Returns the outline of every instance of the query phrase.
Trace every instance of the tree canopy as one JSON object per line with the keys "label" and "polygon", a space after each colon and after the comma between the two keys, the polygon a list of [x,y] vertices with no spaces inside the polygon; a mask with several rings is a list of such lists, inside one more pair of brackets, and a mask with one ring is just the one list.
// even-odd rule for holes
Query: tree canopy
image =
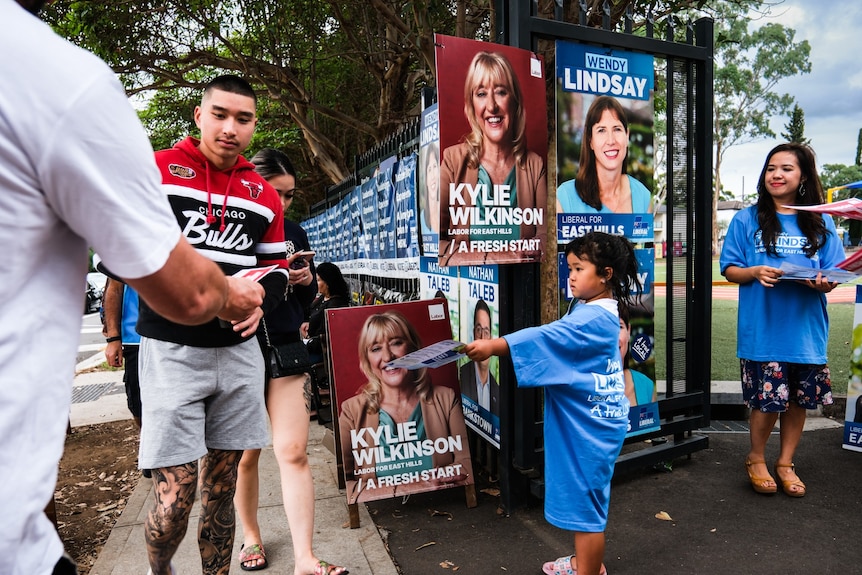
{"label": "tree canopy", "polygon": [[736,6],[726,3],[718,3],[715,28],[714,163],[713,223],[713,252],[718,250],[717,204],[722,186],[721,167],[725,152],[733,146],[775,136],[768,123],[773,115],[786,113],[794,101],[791,95],[775,92],[780,79],[811,71],[810,46],[807,41],[795,42],[795,30],[773,23],[768,23],[749,31],[750,19]]}
{"label": "tree canopy", "polygon": [[[205,82],[216,74],[232,72],[246,77],[258,89],[260,122],[251,151],[267,145],[285,149],[299,168],[303,187],[315,192],[307,201],[316,201],[327,187],[349,175],[356,157],[391,135],[419,113],[421,88],[436,86],[433,38],[434,32],[482,40],[496,39],[498,0],[208,0],[102,0],[58,0],[46,9],[45,18],[60,34],[105,59],[120,76],[129,94],[138,98],[141,115],[156,148],[167,147],[186,134],[195,132],[191,113]],[[616,27],[630,10],[637,29],[645,24],[648,12],[656,20],[684,11],[701,9],[712,2],[701,0],[564,1],[565,19],[578,22],[578,7],[586,5],[586,25],[599,26],[606,17]],[[539,14],[553,14],[556,1],[542,0],[538,4]],[[723,4],[746,7],[758,3],[753,0],[723,0]]]}
{"label": "tree canopy", "polygon": [[785,126],[786,132],[781,132],[781,137],[788,141],[807,145],[810,144],[810,140],[804,136],[804,130],[805,126],[804,117],[804,113],[800,106],[796,103],[791,113],[789,121]]}

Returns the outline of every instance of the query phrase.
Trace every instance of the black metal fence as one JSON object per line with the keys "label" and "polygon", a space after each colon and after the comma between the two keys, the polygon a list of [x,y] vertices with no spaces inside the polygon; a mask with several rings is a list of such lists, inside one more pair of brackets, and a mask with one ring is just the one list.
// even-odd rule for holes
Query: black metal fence
{"label": "black metal fence", "polygon": [[[711,210],[713,82],[713,24],[709,18],[678,28],[672,21],[664,22],[665,39],[655,37],[657,26],[651,17],[646,18],[643,35],[634,35],[631,11],[626,13],[618,30],[611,28],[611,4],[604,2],[601,27],[590,27],[587,3],[556,0],[552,16],[540,16],[535,0],[497,0],[498,42],[546,54],[546,58],[554,58],[548,42],[563,40],[651,54],[663,64],[666,106],[666,132],[655,136],[665,138],[667,154],[666,177],[667,237],[679,240],[686,249],[667,251],[666,316],[654,319],[665,326],[665,341],[656,341],[656,356],[665,363],[666,376],[664,393],[659,400],[661,430],[629,439],[616,465],[617,472],[653,465],[708,447],[708,437],[694,432],[709,423],[711,316]],[[543,426],[541,390],[516,388],[511,366],[501,361],[501,439],[499,452],[490,454],[484,445],[478,446],[478,463],[497,472],[503,510],[510,510],[529,493],[543,496]],[[541,297],[540,264],[500,265],[500,333],[506,333],[541,323]],[[368,177],[384,158],[417,152],[419,125],[418,119],[366,154],[356,157],[354,174],[328,191],[326,199],[311,208],[312,215],[328,208]],[[386,303],[419,298],[418,270],[415,277],[390,278],[353,274],[347,278],[363,303]],[[554,167],[549,164],[549,181],[554,182]],[[427,93],[422,96],[427,104],[434,97]]]}

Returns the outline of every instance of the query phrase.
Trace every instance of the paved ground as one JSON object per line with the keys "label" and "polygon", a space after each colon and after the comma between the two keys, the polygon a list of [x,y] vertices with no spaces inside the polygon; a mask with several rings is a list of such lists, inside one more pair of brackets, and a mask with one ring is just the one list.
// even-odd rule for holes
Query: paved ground
{"label": "paved ground", "polygon": [[[748,442],[745,422],[718,421],[700,432],[709,436],[710,448],[671,463],[670,470],[642,470],[614,479],[607,536],[606,563],[612,575],[647,573],[700,574],[757,573],[763,575],[857,573],[861,555],[856,536],[862,492],[858,478],[862,469],[862,454],[841,449],[841,423],[825,417],[810,417],[795,463],[810,492],[804,499],[756,495],[747,484],[743,461]],[[499,573],[540,574],[542,562],[571,552],[571,535],[546,523],[540,500],[529,498],[507,516],[500,514],[495,484],[480,476],[478,508],[466,509],[462,490],[456,489],[360,505],[360,529],[348,529],[344,493],[336,488],[335,463],[324,428],[313,424],[309,452],[315,478],[315,547],[320,556],[349,566],[353,575],[419,575],[455,572],[488,575]],[[142,479],[92,570],[93,575],[143,575],[147,570],[143,541],[143,517],[150,498],[150,484]],[[267,574],[292,574],[292,549],[280,497],[278,474],[271,450],[265,450],[261,465],[262,489],[260,518],[271,561]],[[117,392],[121,371],[77,376],[72,423],[78,425],[128,417],[122,392]],[[175,562],[181,575],[201,572],[194,536],[188,536],[181,547]],[[771,442],[770,460],[776,456],[777,434]],[[673,519],[666,522],[655,517],[662,510]],[[241,572],[235,560],[231,571]]]}
{"label": "paved ground", "polygon": [[[747,433],[709,432],[710,448],[674,462],[671,471],[645,470],[614,479],[607,536],[606,563],[611,575],[658,573],[705,575],[746,574],[774,575],[859,573],[860,554],[857,532],[862,491],[859,482],[862,454],[841,450],[841,429],[828,422],[805,433],[795,463],[810,492],[804,499],[793,499],[783,494],[765,496],[756,494],[748,485],[743,463],[748,446]],[[495,496],[480,492],[479,507],[465,510],[462,495],[454,490],[413,497],[405,503],[390,500],[367,505],[403,574],[437,574],[444,565],[457,566],[462,573],[492,574],[499,573],[540,574],[542,562],[572,552],[572,535],[549,525],[543,518],[541,503],[532,499],[506,517],[497,514]],[[670,515],[671,522],[655,518],[662,511]]]}

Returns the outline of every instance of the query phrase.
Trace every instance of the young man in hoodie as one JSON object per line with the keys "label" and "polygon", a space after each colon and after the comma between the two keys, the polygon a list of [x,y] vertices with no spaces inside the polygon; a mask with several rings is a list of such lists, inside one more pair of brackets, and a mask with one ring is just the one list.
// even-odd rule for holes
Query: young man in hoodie
{"label": "young man in hoodie", "polygon": [[142,301],[137,328],[141,338],[139,366],[143,412],[139,459],[140,468],[152,470],[155,500],[147,518],[145,536],[151,572],[157,575],[172,573],[170,562],[184,536],[200,478],[201,511],[198,535],[204,574],[212,575],[229,573],[235,526],[233,502],[239,460],[244,450],[262,448],[269,443],[267,416],[264,403],[264,359],[255,335],[259,320],[284,297],[289,264],[285,255],[282,207],[278,194],[241,154],[250,143],[256,123],[256,96],[250,85],[240,77],[225,74],[209,82],[193,114],[201,139],[188,137],[170,149],[156,152],[156,162],[162,173],[163,187],[183,235],[195,249],[217,263],[228,276],[245,269],[275,264],[278,268],[259,280],[266,293],[263,304],[244,320],[227,323],[216,320],[197,326],[182,326],[157,314]]}

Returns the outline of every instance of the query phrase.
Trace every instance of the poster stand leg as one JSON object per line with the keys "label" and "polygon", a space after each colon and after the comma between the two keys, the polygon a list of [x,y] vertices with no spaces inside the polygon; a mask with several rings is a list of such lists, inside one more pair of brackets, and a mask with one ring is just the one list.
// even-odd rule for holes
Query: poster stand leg
{"label": "poster stand leg", "polygon": [[475,483],[471,484],[465,486],[466,508],[474,508],[478,506],[476,487]]}
{"label": "poster stand leg", "polygon": [[359,514],[358,503],[348,504],[349,525],[351,529],[356,529],[360,527],[360,519]]}

